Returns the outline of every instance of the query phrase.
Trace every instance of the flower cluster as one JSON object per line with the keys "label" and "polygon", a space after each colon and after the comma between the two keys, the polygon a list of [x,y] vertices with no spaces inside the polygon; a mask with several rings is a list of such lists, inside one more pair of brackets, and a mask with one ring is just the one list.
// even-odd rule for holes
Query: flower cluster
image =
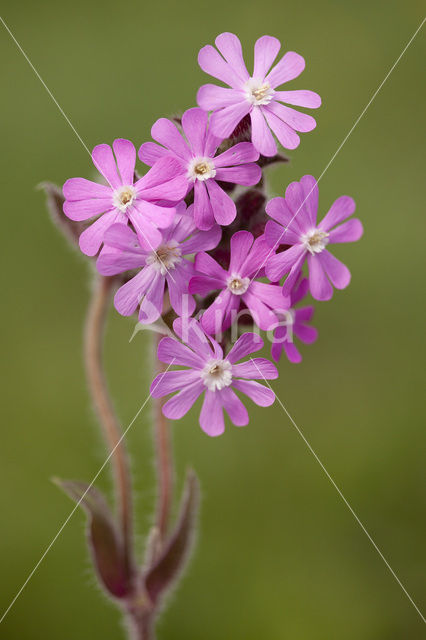
{"label": "flower cluster", "polygon": [[115,309],[125,317],[137,312],[140,323],[150,324],[162,317],[173,331],[173,337],[165,337],[159,342],[158,357],[161,362],[186,368],[162,372],[153,382],[150,393],[157,398],[178,392],[162,406],[165,417],[179,420],[204,393],[199,423],[205,432],[213,437],[224,432],[223,409],[236,426],[248,424],[248,412],[235,390],[262,406],[271,405],[275,397],[270,387],[258,383],[278,377],[277,367],[267,360],[250,356],[265,345],[257,331],[266,331],[272,342],[271,357],[278,362],[283,351],[291,363],[300,362],[301,356],[293,341],[294,335],[306,344],[315,341],[318,333],[309,323],[313,314],[313,306],[294,307],[310,293],[315,300],[330,300],[334,288],[343,289],[350,283],[350,271],[329,251],[331,244],[356,241],[363,233],[361,222],[351,217],[356,205],[349,196],[338,197],[322,220],[318,223],[318,184],[310,174],[288,185],[283,197],[268,198],[265,188],[264,167],[286,159],[278,155],[276,139],[285,149],[294,149],[301,143],[298,133],[312,131],[317,124],[312,116],[286,105],[312,109],[320,106],[321,98],[309,90],[283,90],[283,85],[300,75],[306,63],[298,53],[288,52],[274,65],[281,46],[277,39],[266,35],[255,42],[253,74],[245,67],[240,40],[232,33],[223,33],[198,53],[200,68],[227,86],[207,84],[198,89],[197,106],[186,111],[178,118],[157,120],[150,131],[154,141],[142,143],[137,156],[149,168],[141,178],[136,172],[136,147],[128,140],[116,139],[111,147],[104,143],[95,147],[91,159],[104,180],[96,183],[82,178],[68,179],[63,188],[65,215],[86,226],[78,239],[82,253],[97,257],[96,267],[103,276],[123,275],[114,299]]}

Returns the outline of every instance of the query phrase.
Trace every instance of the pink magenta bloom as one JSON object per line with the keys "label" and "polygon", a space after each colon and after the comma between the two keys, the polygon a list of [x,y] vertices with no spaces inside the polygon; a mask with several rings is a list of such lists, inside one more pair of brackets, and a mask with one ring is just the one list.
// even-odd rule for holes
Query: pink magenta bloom
{"label": "pink magenta bloom", "polygon": [[281,286],[260,282],[252,278],[260,274],[261,263],[270,250],[263,235],[254,240],[250,232],[241,229],[233,235],[230,242],[230,262],[228,272],[224,269],[209,255],[205,253],[198,253],[195,259],[195,269],[197,273],[190,281],[189,291],[206,295],[215,290],[221,290],[219,294],[214,301],[202,314],[201,323],[205,331],[211,335],[216,335],[230,327],[237,319],[238,311],[242,303],[246,306],[256,324],[263,330],[267,330],[279,323],[275,312],[287,309],[290,301],[283,296]]}
{"label": "pink magenta bloom", "polygon": [[[121,287],[117,292],[114,299],[114,306],[120,314],[125,316],[132,315],[140,304],[139,321],[143,323],[150,323],[156,321],[162,313],[165,286],[167,282],[170,304],[178,315],[191,315],[196,307],[193,297],[188,294],[188,283],[194,272],[194,264],[184,257],[199,251],[212,249],[217,246],[221,236],[221,229],[217,225],[209,231],[198,231],[191,215],[185,214],[181,215],[177,214],[170,227],[163,231],[162,240],[156,250],[147,251],[140,243],[138,236],[128,227],[122,224],[115,224],[110,227],[104,236],[105,249],[97,260],[97,268],[102,275],[109,276],[135,269],[140,269],[138,273]],[[114,251],[109,251],[110,246]]]}
{"label": "pink magenta bloom", "polygon": [[241,43],[237,36],[231,33],[223,33],[216,38],[215,43],[219,52],[211,44],[204,47],[199,51],[198,61],[202,70],[226,84],[230,89],[209,84],[200,87],[197,96],[197,103],[207,111],[212,110],[211,125],[212,133],[223,138],[229,137],[243,117],[250,113],[252,129],[252,141],[257,150],[264,156],[274,156],[278,151],[271,129],[283,147],[293,149],[299,145],[300,139],[296,132],[308,132],[315,128],[316,122],[313,117],[281,104],[285,103],[302,107],[317,108],[321,103],[321,97],[312,91],[304,90],[276,91],[277,87],[299,76],[304,69],[305,63],[303,57],[293,52],[287,52],[274,67],[270,69],[281,47],[280,41],[273,37],[265,35],[256,41],[254,51],[254,70],[250,77],[243,60]]}
{"label": "pink magenta bloom", "polygon": [[186,184],[181,175],[176,177],[179,172],[179,164],[172,158],[163,159],[144,176],[135,182],[134,177],[136,154],[134,145],[129,140],[117,139],[113,144],[115,159],[110,145],[104,144],[96,146],[92,153],[93,163],[109,184],[100,184],[81,178],[72,178],[66,181],[63,187],[63,193],[66,200],[63,207],[65,213],[71,220],[80,221],[98,217],[96,221],[80,235],[79,241],[82,252],[90,256],[96,255],[102,244],[105,231],[113,224],[118,222],[126,224],[130,221],[138,234],[141,244],[147,249],[154,249],[160,244],[162,237],[159,229],[167,228],[173,219],[175,212],[173,205],[183,198],[186,192]]}
{"label": "pink magenta bloom", "polygon": [[187,413],[201,394],[205,394],[200,416],[200,426],[209,436],[218,436],[224,432],[223,408],[235,426],[246,426],[249,421],[247,410],[233,390],[240,391],[260,406],[270,406],[276,397],[272,390],[254,381],[258,379],[274,379],[278,377],[278,369],[269,361],[262,358],[256,358],[240,363],[240,359],[263,348],[263,341],[257,334],[245,333],[236,342],[225,358],[219,343],[204,333],[200,325],[192,317],[188,323],[178,317],[173,326],[175,332],[185,344],[169,337],[162,338],[158,348],[158,357],[161,362],[176,365],[184,365],[187,369],[168,371],[157,376],[151,386],[151,396],[160,397],[179,391],[163,405],[163,414],[170,419],[180,419]]}
{"label": "pink magenta bloom", "polygon": [[307,278],[301,278],[292,291],[290,298],[290,307],[283,316],[279,318],[282,324],[274,330],[274,339],[270,354],[277,363],[281,356],[283,349],[290,363],[301,363],[302,357],[294,342],[295,336],[301,340],[304,344],[311,344],[317,339],[318,333],[316,329],[307,324],[312,318],[314,311],[313,305],[299,308],[295,308],[295,305],[305,297],[308,291],[309,286]]}
{"label": "pink magenta bloom", "polygon": [[317,225],[318,193],[317,182],[313,176],[307,175],[298,182],[291,183],[286,189],[285,198],[277,197],[268,202],[265,210],[275,221],[268,221],[265,230],[265,237],[268,244],[275,250],[280,244],[291,245],[289,249],[272,256],[267,260],[265,269],[267,277],[272,281],[279,281],[284,275],[288,274],[283,287],[283,294],[288,296],[299,276],[306,259],[309,267],[309,286],[312,296],[318,300],[329,300],[333,294],[333,286],[339,289],[347,288],[351,277],[348,268],[330,253],[326,248],[328,244],[358,241],[364,231],[361,222],[357,219],[345,220],[355,212],[355,201],[347,196],[342,196],[335,201],[322,221]]}
{"label": "pink magenta bloom", "polygon": [[194,188],[194,216],[197,226],[204,230],[211,228],[216,222],[221,225],[229,225],[236,217],[236,207],[234,201],[219,185],[218,181],[233,183],[240,185],[249,186],[257,184],[261,178],[261,168],[254,162],[259,158],[259,154],[250,142],[241,142],[215,157],[217,150],[222,140],[213,136],[208,125],[208,114],[200,108],[191,108],[182,115],[182,126],[186,140],[172,121],[162,118],[156,121],[151,130],[152,137],[161,145],[149,142],[142,144],[139,151],[140,160],[149,165],[154,165],[158,159],[171,155],[178,160],[187,181],[188,193]]}

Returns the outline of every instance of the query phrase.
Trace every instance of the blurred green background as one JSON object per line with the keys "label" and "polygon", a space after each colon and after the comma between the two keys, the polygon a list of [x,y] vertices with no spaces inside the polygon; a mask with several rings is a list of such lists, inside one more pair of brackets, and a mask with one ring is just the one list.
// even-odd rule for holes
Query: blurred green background
{"label": "blurred green background", "polygon": [[[281,363],[281,375],[274,388],[418,605],[424,605],[424,424],[424,297],[421,284],[426,229],[422,186],[424,151],[423,32],[416,38],[320,183],[320,211],[324,212],[339,194],[353,194],[366,234],[360,243],[335,249],[354,274],[351,286],[316,308],[315,321],[320,333],[318,343],[303,348],[303,364]],[[189,571],[159,625],[159,638],[166,640],[300,640],[404,640],[424,637],[422,621],[278,404],[266,411],[251,406],[251,424],[244,429],[228,427],[224,436],[210,440],[198,427],[196,410],[173,427],[179,486],[186,466],[193,465],[201,480],[203,493],[198,546]],[[319,175],[423,18],[421,2],[379,1],[215,2],[28,2],[3,4],[4,19],[88,146],[126,136],[138,145],[148,139],[153,120],[194,105],[197,87],[207,79],[197,67],[197,51],[222,31],[233,31],[241,37],[250,64],[253,40],[265,33],[277,36],[286,48],[304,55],[308,68],[291,86],[319,91],[323,99],[315,132],[303,135],[300,148],[290,153],[292,164],[269,172],[271,192],[281,194],[288,183],[306,173]],[[89,270],[51,225],[37,184],[46,179],[62,184],[68,176],[91,176],[90,158],[3,27],[1,31],[2,223],[2,433],[0,453],[1,563],[0,605],[5,609],[71,510],[73,504],[49,481],[53,475],[90,481],[106,457],[85,389],[81,333],[89,292]],[[1,625],[0,637],[9,640],[122,639],[119,614],[95,588],[83,537],[84,519],[80,512],[73,517]],[[149,336],[140,334],[129,344],[133,324],[111,310],[107,339],[108,375],[119,415],[127,426],[146,396],[151,378],[148,371]],[[154,499],[150,412],[147,407],[128,433],[136,484],[140,545],[150,522]],[[109,488],[108,473],[103,475],[98,485]]]}

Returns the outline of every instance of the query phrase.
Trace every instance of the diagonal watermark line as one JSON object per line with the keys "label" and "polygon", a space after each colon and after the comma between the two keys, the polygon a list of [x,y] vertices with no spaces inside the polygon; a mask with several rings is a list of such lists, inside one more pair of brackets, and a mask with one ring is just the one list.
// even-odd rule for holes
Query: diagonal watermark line
{"label": "diagonal watermark line", "polygon": [[89,155],[91,155],[89,149],[62,108],[48,87],[20,44],[17,40],[8,26],[2,17],[0,15],[0,21],[12,39],[43,86],[72,130]]}
{"label": "diagonal watermark line", "polygon": [[[396,67],[407,50],[414,40],[426,21],[426,16],[415,31],[405,46],[400,54],[387,73],[354,123],[321,173],[317,181],[318,184],[329,168],[361,120]],[[294,215],[286,226],[278,239],[274,244],[258,269],[251,279],[250,285],[252,283],[273,253],[279,245],[289,227],[301,210],[313,191],[315,187],[313,187],[306,196]]]}
{"label": "diagonal watermark line", "polygon": [[[2,17],[0,15],[0,21],[33,71],[60,112],[90,157],[92,157],[89,149],[60,105],[52,93],[20,44]],[[171,278],[173,282],[176,282],[164,263],[161,257],[153,247],[149,240],[141,230],[142,235],[151,249],[156,254],[157,258],[168,274]]]}
{"label": "diagonal watermark line", "polygon": [[[0,618],[0,624],[1,624],[34,575],[49,552],[82,502],[89,491],[108,463],[117,448],[121,443],[136,420],[152,396],[150,392],[147,397],[121,436],[117,443],[111,451],[106,459],[95,475],[87,488],[61,526],[24,582]],[[154,389],[156,388],[175,361],[174,357],[172,361],[168,366],[155,386]]]}
{"label": "diagonal watermark line", "polygon": [[[365,534],[376,551],[379,555],[394,578],[402,590],[425,624],[426,620],[419,608],[412,598],[372,537],[338,486],[305,436],[276,393],[275,395],[276,399],[296,430],[330,482],[337,492],[342,500]],[[249,358],[256,367],[260,375],[271,391],[273,390],[270,384],[263,375],[253,358]]]}

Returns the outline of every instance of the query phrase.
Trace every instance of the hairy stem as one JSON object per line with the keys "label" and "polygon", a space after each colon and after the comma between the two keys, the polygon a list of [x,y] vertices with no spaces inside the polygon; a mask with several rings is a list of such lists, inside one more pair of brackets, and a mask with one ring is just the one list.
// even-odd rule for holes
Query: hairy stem
{"label": "hairy stem", "polygon": [[[156,456],[158,480],[158,491],[156,517],[156,524],[159,534],[160,542],[164,541],[168,528],[173,495],[173,467],[171,445],[171,437],[168,422],[162,412],[164,401],[162,398],[154,399],[155,411],[154,421]],[[156,354],[159,340],[163,337],[159,334],[155,334],[153,355],[157,374],[165,372],[165,367],[162,363],[158,361]]]}
{"label": "hairy stem", "polygon": [[103,337],[113,283],[112,278],[97,276],[95,282],[86,320],[84,356],[89,389],[110,454],[113,468],[117,505],[123,536],[124,552],[129,571],[132,563],[132,508],[131,485],[129,465],[121,428],[116,417],[108,391],[103,366]]}

